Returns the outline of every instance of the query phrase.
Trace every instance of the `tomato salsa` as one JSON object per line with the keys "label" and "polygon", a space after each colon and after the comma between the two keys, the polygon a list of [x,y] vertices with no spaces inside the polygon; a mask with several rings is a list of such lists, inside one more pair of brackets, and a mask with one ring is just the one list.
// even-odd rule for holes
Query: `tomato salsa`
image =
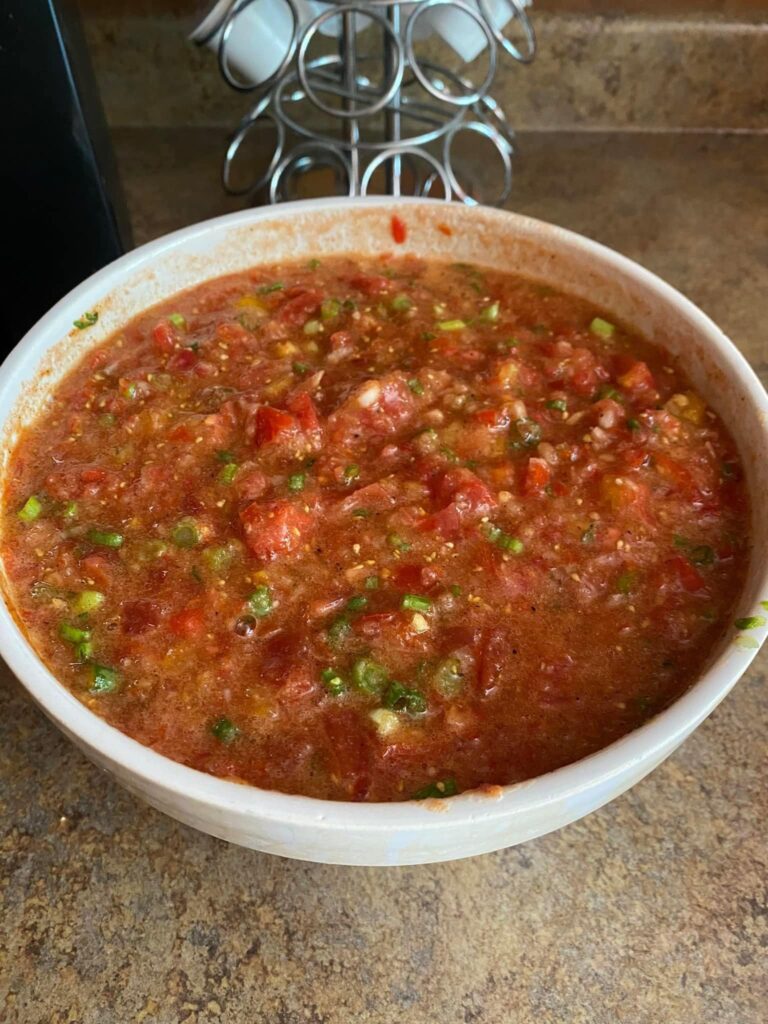
{"label": "tomato salsa", "polygon": [[[670,356],[587,302],[529,280],[479,267],[383,255],[377,259],[344,257],[268,266],[205,283],[143,313],[87,355],[60,385],[13,452],[4,500],[2,553],[19,618],[44,662],[84,704],[139,742],[196,769],[263,787],[335,800],[387,801],[434,797],[531,778],[594,752],[657,714],[694,681],[721,635],[743,582],[748,552],[748,503],[739,458],[730,436]],[[90,310],[75,326],[87,331],[98,315]]]}

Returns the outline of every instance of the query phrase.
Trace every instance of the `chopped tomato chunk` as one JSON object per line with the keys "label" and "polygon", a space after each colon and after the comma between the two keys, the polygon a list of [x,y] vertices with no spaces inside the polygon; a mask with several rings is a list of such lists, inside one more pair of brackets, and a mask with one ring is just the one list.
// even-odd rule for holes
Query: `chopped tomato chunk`
{"label": "chopped tomato chunk", "polygon": [[286,501],[274,501],[266,503],[254,502],[246,507],[240,514],[246,543],[254,555],[265,561],[270,561],[285,555],[293,554],[300,548],[314,525],[314,518],[297,504]]}

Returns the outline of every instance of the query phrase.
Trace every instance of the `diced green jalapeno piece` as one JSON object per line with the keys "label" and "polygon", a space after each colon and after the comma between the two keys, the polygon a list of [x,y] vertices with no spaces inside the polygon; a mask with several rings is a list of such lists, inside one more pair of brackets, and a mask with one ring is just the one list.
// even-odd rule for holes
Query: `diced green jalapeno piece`
{"label": "diced green jalapeno piece", "polygon": [[480,314],[480,320],[487,322],[494,322],[498,320],[500,308],[500,301],[496,301],[483,309]]}
{"label": "diced green jalapeno piece", "polygon": [[454,796],[459,792],[455,780],[451,778],[447,778],[427,785],[412,795],[411,800],[422,800],[436,798],[444,798]]}
{"label": "diced green jalapeno piece", "polygon": [[62,621],[59,626],[59,633],[60,637],[70,643],[77,644],[89,641],[91,637],[90,630],[71,625]]}
{"label": "diced green jalapeno piece", "polygon": [[411,391],[418,396],[422,396],[424,394],[424,390],[423,386],[420,381],[416,378],[408,379],[408,386]]}
{"label": "diced green jalapeno piece", "polygon": [[590,323],[589,328],[590,332],[597,335],[605,338],[609,338],[613,336],[615,332],[615,325],[599,317],[595,317]]}
{"label": "diced green jalapeno piece", "polygon": [[87,534],[88,541],[95,545],[116,549],[120,548],[124,542],[124,536],[117,532],[94,529],[90,529]]}
{"label": "diced green jalapeno piece", "polygon": [[105,694],[113,692],[118,689],[120,682],[120,677],[117,671],[108,667],[96,664],[91,665],[91,684],[89,688],[90,692],[96,694]]}
{"label": "diced green jalapeno piece", "polygon": [[272,283],[260,286],[257,290],[258,294],[263,295],[269,294],[284,289],[284,283],[277,281]]}
{"label": "diced green jalapeno piece", "polygon": [[563,412],[567,412],[567,402],[563,399],[556,399],[545,402],[546,408],[556,411]]}
{"label": "diced green jalapeno piece", "polygon": [[238,550],[234,544],[228,544],[214,546],[207,548],[202,552],[202,556],[207,566],[212,572],[217,573],[223,572],[230,566],[236,555]]}
{"label": "diced green jalapeno piece", "polygon": [[412,594],[407,594],[403,596],[401,603],[401,609],[404,610],[419,612],[426,612],[430,610],[432,606],[432,601],[428,598],[423,596]]}
{"label": "diced green jalapeno piece", "polygon": [[378,589],[379,585],[379,577],[375,575],[371,575],[365,578],[364,585],[366,590],[373,590]]}
{"label": "diced green jalapeno piece", "polygon": [[339,696],[346,691],[346,685],[340,675],[332,668],[328,667],[322,671],[321,676],[322,681],[325,688],[328,693],[333,696]]}
{"label": "diced green jalapeno piece", "polygon": [[351,630],[349,618],[345,615],[341,615],[331,623],[326,632],[327,641],[331,647],[338,648],[345,640],[348,636]]}
{"label": "diced green jalapeno piece", "polygon": [[297,473],[289,476],[288,481],[288,489],[293,492],[299,492],[303,490],[306,480],[306,473]]}
{"label": "diced green jalapeno piece", "polygon": [[182,520],[174,526],[171,532],[171,541],[178,547],[184,549],[190,549],[194,547],[199,543],[200,537],[196,524],[190,520]]}
{"label": "diced green jalapeno piece", "polygon": [[22,507],[17,514],[19,519],[23,522],[32,522],[40,516],[43,510],[43,505],[39,498],[35,495],[31,495]]}
{"label": "diced green jalapeno piece", "polygon": [[406,687],[397,682],[391,682],[383,698],[383,706],[391,710],[404,711],[411,715],[417,715],[425,712],[427,708],[427,703],[423,695],[417,690]]}
{"label": "diced green jalapeno piece", "polygon": [[627,595],[634,589],[637,581],[637,573],[633,571],[626,571],[621,574],[617,582],[617,589],[620,594]]}
{"label": "diced green jalapeno piece", "polygon": [[766,625],[766,619],[762,616],[757,615],[740,618],[735,621],[736,628],[740,630],[750,630],[762,627]]}
{"label": "diced green jalapeno piece", "polygon": [[347,482],[352,482],[360,476],[360,467],[356,464],[348,464],[343,471],[344,480]]}
{"label": "diced green jalapeno piece", "polygon": [[323,330],[323,326],[321,321],[316,319],[311,319],[304,324],[303,333],[310,335],[321,333]]}
{"label": "diced green jalapeno piece", "polygon": [[267,585],[262,584],[256,587],[249,597],[248,602],[254,615],[260,618],[266,617],[273,609],[274,605],[270,589]]}
{"label": "diced green jalapeno piece", "polygon": [[351,612],[358,612],[364,609],[368,603],[368,598],[362,595],[355,595],[347,601],[346,609]]}
{"label": "diced green jalapeno piece", "polygon": [[87,614],[99,608],[105,602],[105,597],[103,593],[93,590],[86,590],[77,594],[72,601],[72,609],[77,614]]}
{"label": "diced green jalapeno piece", "polygon": [[341,308],[341,304],[336,298],[327,298],[322,303],[320,309],[321,317],[324,321],[332,319],[339,315]]}
{"label": "diced green jalapeno piece", "polygon": [[239,467],[235,462],[229,462],[222,467],[218,475],[219,482],[228,485],[232,483],[237,474]]}
{"label": "diced green jalapeno piece", "polygon": [[360,658],[354,664],[352,670],[352,677],[355,687],[364,693],[371,695],[377,695],[381,693],[388,681],[388,673],[384,666],[373,660],[366,658]]}
{"label": "diced green jalapeno piece", "polygon": [[95,324],[98,321],[99,313],[94,311],[84,312],[81,318],[74,321],[73,325],[79,330],[83,330]]}
{"label": "diced green jalapeno piece", "polygon": [[230,744],[238,737],[240,730],[228,717],[220,717],[213,722],[210,727],[210,731],[217,740],[226,745]]}
{"label": "diced green jalapeno piece", "polygon": [[439,321],[436,326],[441,332],[453,332],[461,330],[467,326],[464,320],[458,319]]}
{"label": "diced green jalapeno piece", "polygon": [[392,533],[387,536],[387,544],[395,550],[405,552],[411,549],[411,544],[398,534]]}
{"label": "diced green jalapeno piece", "polygon": [[399,294],[394,297],[391,302],[391,307],[397,311],[408,311],[412,306],[412,301],[406,294]]}
{"label": "diced green jalapeno piece", "polygon": [[168,320],[178,329],[185,330],[187,325],[185,317],[179,313],[173,313],[168,316]]}

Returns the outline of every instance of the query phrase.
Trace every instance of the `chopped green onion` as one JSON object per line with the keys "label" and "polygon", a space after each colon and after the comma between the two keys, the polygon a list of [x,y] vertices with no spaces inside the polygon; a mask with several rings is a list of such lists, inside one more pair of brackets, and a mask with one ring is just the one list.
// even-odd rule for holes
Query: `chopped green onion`
{"label": "chopped green onion", "polygon": [[109,412],[105,412],[99,416],[99,422],[102,426],[109,427],[113,426],[116,422],[116,418],[114,414]]}
{"label": "chopped green onion", "polygon": [[228,485],[232,483],[238,472],[239,467],[235,462],[230,462],[223,466],[218,475],[219,482]]}
{"label": "chopped green onion", "polygon": [[122,392],[123,395],[126,399],[131,400],[135,398],[137,389],[135,382],[130,382]]}
{"label": "chopped green onion", "polygon": [[310,335],[321,333],[323,330],[323,326],[320,320],[315,319],[311,319],[304,324],[303,333]]}
{"label": "chopped green onion", "polygon": [[500,307],[499,301],[496,301],[485,308],[480,312],[479,319],[485,322],[494,322],[498,320]]}
{"label": "chopped green onion", "polygon": [[401,609],[406,610],[420,612],[426,612],[430,610],[432,606],[432,601],[428,598],[423,596],[412,594],[407,594],[403,596],[401,603]]}
{"label": "chopped green onion", "polygon": [[195,523],[190,520],[183,520],[175,526],[171,532],[171,541],[178,547],[184,549],[189,549],[196,546],[199,542],[200,538],[198,530]]}
{"label": "chopped green onion", "polygon": [[435,339],[436,335],[432,332],[427,331],[423,331],[420,336],[422,341],[430,341]]}
{"label": "chopped green onion", "polygon": [[453,319],[438,322],[436,326],[441,332],[454,332],[466,328],[466,323],[460,319]]}
{"label": "chopped green onion", "polygon": [[641,429],[641,424],[636,418],[630,418],[626,420],[626,425],[629,430],[634,431]]}
{"label": "chopped green onion", "polygon": [[178,329],[185,330],[187,326],[186,318],[181,313],[173,313],[168,316],[168,320]]}
{"label": "chopped green onion", "polygon": [[97,322],[99,314],[95,312],[85,312],[80,319],[75,320],[73,325],[79,330],[83,330],[93,325]]}
{"label": "chopped green onion", "polygon": [[331,647],[336,648],[342,644],[346,639],[351,631],[351,627],[349,619],[346,615],[341,615],[334,620],[328,628],[326,632],[326,637],[328,642]]}
{"label": "chopped green onion", "polygon": [[90,692],[96,694],[104,694],[114,692],[119,686],[120,678],[119,673],[115,670],[105,666],[95,664],[91,666],[91,684],[89,688]]}
{"label": "chopped green onion", "polygon": [[269,294],[283,289],[285,285],[281,282],[275,282],[270,284],[261,286],[257,289],[257,293],[261,295]]}
{"label": "chopped green onion", "polygon": [[89,613],[100,607],[105,602],[105,594],[94,590],[86,590],[77,594],[73,600],[72,604],[72,608],[75,613],[80,614]]}
{"label": "chopped green onion", "polygon": [[308,372],[310,368],[309,364],[301,362],[292,362],[292,368],[293,372],[299,375],[304,375]]}
{"label": "chopped green onion", "polygon": [[221,717],[211,724],[210,731],[217,740],[226,745],[230,744],[238,737],[240,730],[228,717]]}
{"label": "chopped green onion", "polygon": [[426,785],[411,796],[411,800],[423,800],[435,798],[440,799],[453,796],[459,792],[455,780],[450,778]]}
{"label": "chopped green onion", "polygon": [[309,270],[315,270],[319,268],[322,262],[317,258],[313,258],[308,261],[307,266]]}
{"label": "chopped green onion", "polygon": [[19,519],[24,522],[32,522],[40,516],[43,510],[43,505],[39,498],[35,495],[31,495],[22,507],[17,514]]}
{"label": "chopped green onion", "polygon": [[450,698],[457,696],[463,687],[464,679],[461,664],[457,658],[447,658],[440,662],[435,671],[433,678],[434,687],[443,697]]}
{"label": "chopped green onion", "polygon": [[360,476],[360,467],[356,464],[350,464],[345,467],[343,474],[345,482],[350,482],[356,479]]}
{"label": "chopped green onion", "polygon": [[300,492],[304,488],[306,480],[306,473],[297,473],[289,476],[288,481],[288,489],[293,492]]}
{"label": "chopped green onion", "polygon": [[371,575],[365,578],[364,584],[365,588],[369,590],[373,590],[378,589],[379,585],[379,577],[375,575]]}
{"label": "chopped green onion", "polygon": [[270,589],[267,585],[262,584],[256,587],[249,597],[248,602],[253,614],[260,618],[266,617],[273,610],[273,601]]}
{"label": "chopped green onion", "polygon": [[422,396],[424,394],[424,390],[423,386],[420,381],[416,378],[408,379],[408,386],[411,391],[418,396]]}
{"label": "chopped green onion", "polygon": [[762,616],[757,615],[740,618],[735,621],[736,628],[740,630],[750,630],[763,627],[766,625],[766,619]]}
{"label": "chopped green onion", "polygon": [[353,517],[362,518],[369,518],[373,514],[370,509],[361,508],[357,508],[352,513]]}
{"label": "chopped green onion", "polygon": [[90,529],[87,534],[87,539],[93,544],[114,549],[120,548],[124,542],[124,536],[118,532],[104,531],[97,529]]}
{"label": "chopped green onion", "polygon": [[77,644],[89,641],[91,638],[90,630],[74,626],[65,622],[61,622],[59,626],[59,633],[60,637],[70,643]]}
{"label": "chopped green onion", "polygon": [[590,332],[597,335],[605,338],[609,338],[613,336],[615,332],[615,326],[611,323],[599,317],[595,317],[591,322],[589,326]]}
{"label": "chopped green onion", "polygon": [[481,528],[483,533],[487,540],[494,544],[497,544],[503,536],[503,532],[500,527],[496,526],[495,524],[487,523]]}
{"label": "chopped green onion", "polygon": [[457,598],[462,595],[462,589],[459,585],[455,584],[451,584],[449,588],[450,592],[453,596]]}
{"label": "chopped green onion", "polygon": [[322,671],[321,678],[325,688],[330,695],[335,696],[339,696],[345,692],[347,688],[345,683],[341,676],[332,668],[328,667]]}
{"label": "chopped green onion", "polygon": [[73,519],[77,517],[78,513],[78,506],[76,502],[72,501],[66,501],[62,509],[62,515],[68,519]]}
{"label": "chopped green onion", "polygon": [[221,462],[225,464],[231,464],[236,462],[236,458],[232,452],[224,450],[216,451],[216,458]]}
{"label": "chopped green onion", "polygon": [[89,661],[92,657],[93,653],[93,645],[89,640],[75,645],[74,650],[75,655],[78,661],[82,663]]}
{"label": "chopped green onion", "polygon": [[427,708],[427,702],[423,695],[417,690],[406,687],[397,682],[391,682],[383,698],[383,707],[397,711],[404,711],[412,715],[424,713]]}
{"label": "chopped green onion", "polygon": [[567,402],[563,399],[554,399],[546,402],[545,404],[548,409],[565,413],[567,410]]}
{"label": "chopped green onion", "polygon": [[412,300],[407,295],[399,294],[392,299],[391,304],[392,308],[397,311],[408,311],[413,305]]}
{"label": "chopped green onion", "polygon": [[509,442],[511,448],[516,449],[535,447],[541,440],[541,428],[539,424],[533,420],[527,418],[523,418],[515,421],[510,427]]}
{"label": "chopped green onion", "polygon": [[321,303],[320,311],[322,320],[329,320],[338,316],[341,309],[341,304],[336,298],[327,298]]}
{"label": "chopped green onion", "polygon": [[377,695],[381,693],[388,681],[388,674],[386,668],[376,661],[366,658],[359,658],[352,667],[352,677],[355,687],[359,690],[370,695]]}
{"label": "chopped green onion", "polygon": [[368,605],[368,598],[362,595],[355,595],[347,601],[346,609],[351,612],[357,612],[362,610]]}

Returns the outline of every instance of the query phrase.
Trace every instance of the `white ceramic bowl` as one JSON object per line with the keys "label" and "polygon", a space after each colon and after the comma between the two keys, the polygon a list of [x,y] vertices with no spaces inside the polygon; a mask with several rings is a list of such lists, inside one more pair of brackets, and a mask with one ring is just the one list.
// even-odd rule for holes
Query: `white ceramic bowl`
{"label": "white ceramic bowl", "polygon": [[[387,250],[475,263],[521,272],[590,299],[683,358],[694,384],[730,426],[744,462],[752,496],[768,494],[768,398],[745,360],[719,329],[681,294],[633,262],[581,236],[510,213],[421,200],[315,200],[243,212],[190,227],[138,249],[100,271],[59,302],[27,335],[7,359],[0,374],[0,424],[4,471],[18,428],[41,408],[49,391],[82,354],[139,311],[183,288],[263,262],[345,252],[376,253]],[[176,763],[130,739],[87,710],[44,667],[18,627],[8,597],[0,609],[0,653],[44,712],[98,765],[151,805],[204,832],[262,851],[311,861],[365,865],[395,865],[442,861],[487,852],[528,840],[578,819],[626,790],[664,759],[719,703],[749,665],[766,628],[741,636],[729,631],[700,680],[666,711],[612,745],[576,763],[524,783],[501,788],[495,796],[468,793],[448,800],[371,805],[323,801],[261,790],[209,776]],[[760,614],[760,601],[768,598],[768,519],[753,514],[754,551],[738,615]],[[99,310],[98,324],[85,332],[72,331],[72,321],[93,308]],[[393,211],[407,224],[407,243],[396,247],[390,234]]]}

